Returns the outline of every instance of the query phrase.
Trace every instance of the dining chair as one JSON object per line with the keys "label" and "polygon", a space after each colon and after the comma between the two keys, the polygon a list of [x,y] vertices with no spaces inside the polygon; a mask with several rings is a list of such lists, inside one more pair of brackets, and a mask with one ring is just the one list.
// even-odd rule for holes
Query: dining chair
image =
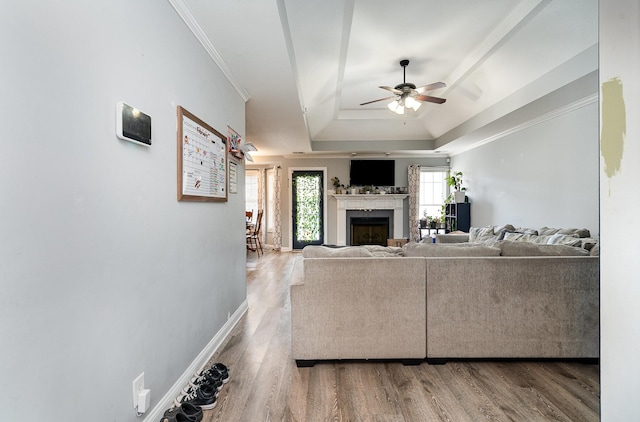
{"label": "dining chair", "polygon": [[246,238],[247,249],[252,251],[256,251],[259,257],[263,251],[261,240],[261,229],[263,214],[263,210],[258,210],[256,220],[252,227],[250,227],[247,233]]}

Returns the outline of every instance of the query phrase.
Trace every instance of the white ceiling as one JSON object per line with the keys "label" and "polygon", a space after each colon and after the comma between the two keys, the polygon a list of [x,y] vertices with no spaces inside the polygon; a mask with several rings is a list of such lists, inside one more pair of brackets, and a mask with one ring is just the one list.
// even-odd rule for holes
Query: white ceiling
{"label": "white ceiling", "polygon": [[[514,128],[525,126],[597,98],[598,86],[597,76],[598,0],[460,0],[454,1],[418,0],[169,0],[246,100],[246,139],[260,150],[254,156],[290,155],[296,153],[314,156],[391,153],[396,156],[439,153],[454,154],[496,138]],[[406,72],[407,81],[419,86],[441,81],[448,86],[428,93],[448,100],[443,104],[424,103],[418,111],[399,116],[387,109],[388,100],[362,106],[358,104],[392,95],[378,86],[394,86],[404,81],[400,59],[410,59]]]}

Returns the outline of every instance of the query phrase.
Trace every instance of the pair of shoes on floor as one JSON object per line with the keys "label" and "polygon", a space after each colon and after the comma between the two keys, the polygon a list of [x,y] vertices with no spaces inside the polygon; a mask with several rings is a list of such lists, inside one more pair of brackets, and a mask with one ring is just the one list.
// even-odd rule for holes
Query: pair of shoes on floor
{"label": "pair of shoes on floor", "polygon": [[189,383],[182,391],[185,395],[190,389],[194,389],[202,385],[209,385],[213,387],[219,392],[222,388],[224,383],[222,377],[219,372],[210,369],[198,371],[190,381]]}
{"label": "pair of shoes on floor", "polygon": [[200,371],[196,372],[194,378],[192,378],[192,382],[196,378],[206,375],[212,378],[219,378],[225,385],[229,380],[229,372],[227,367],[223,364],[218,362],[213,364],[210,368],[206,369],[201,369]]}
{"label": "pair of shoes on floor", "polygon": [[197,406],[204,410],[214,409],[219,391],[229,380],[228,368],[223,363],[214,363],[210,368],[201,370],[195,373],[187,386],[183,389],[181,394],[174,401],[175,407],[181,407],[183,403],[188,403],[192,405]]}
{"label": "pair of shoes on floor", "polygon": [[184,404],[188,404],[199,407],[203,410],[209,410],[215,408],[218,391],[216,386],[208,384],[202,384],[195,387],[189,386],[183,393],[174,399],[174,405],[181,408]]}
{"label": "pair of shoes on floor", "polygon": [[165,412],[163,417],[160,422],[201,422],[203,418],[203,413],[201,408],[185,402],[179,407],[172,407]]}

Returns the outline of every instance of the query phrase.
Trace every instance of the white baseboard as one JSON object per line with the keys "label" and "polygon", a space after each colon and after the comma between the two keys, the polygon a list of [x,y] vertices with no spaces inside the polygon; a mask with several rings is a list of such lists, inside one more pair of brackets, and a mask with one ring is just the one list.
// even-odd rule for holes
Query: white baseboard
{"label": "white baseboard", "polygon": [[248,303],[246,299],[230,317],[225,324],[198,355],[181,376],[165,395],[151,410],[146,416],[143,422],[157,422],[161,418],[165,411],[173,405],[174,398],[179,395],[182,389],[190,380],[195,372],[204,367],[230,334],[241,318],[248,310]]}

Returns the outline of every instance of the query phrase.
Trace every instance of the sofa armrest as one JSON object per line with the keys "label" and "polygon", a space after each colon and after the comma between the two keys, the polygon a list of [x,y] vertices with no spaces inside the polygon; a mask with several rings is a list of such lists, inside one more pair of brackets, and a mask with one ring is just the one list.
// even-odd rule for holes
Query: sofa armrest
{"label": "sofa armrest", "polygon": [[290,282],[290,286],[299,285],[304,285],[304,278],[303,274],[304,270],[304,258],[301,256],[297,256],[299,257],[294,258],[294,261],[291,274]]}
{"label": "sofa armrest", "polygon": [[291,315],[291,337],[292,357],[298,360],[354,359],[424,359],[426,355],[426,263],[424,258],[377,258],[304,258],[303,272],[304,282],[290,285]]}

